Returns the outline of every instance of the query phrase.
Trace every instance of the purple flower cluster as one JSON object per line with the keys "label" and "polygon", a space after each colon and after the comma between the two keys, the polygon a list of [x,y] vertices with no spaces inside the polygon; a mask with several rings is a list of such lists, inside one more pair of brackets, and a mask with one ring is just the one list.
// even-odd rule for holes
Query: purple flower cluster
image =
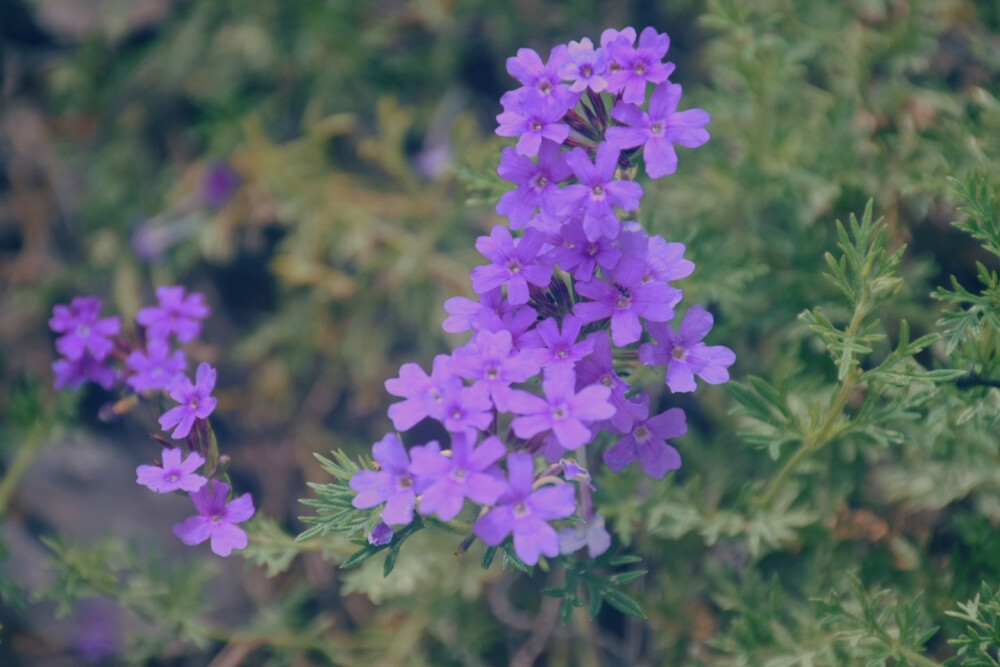
{"label": "purple flower cluster", "polygon": [[[216,407],[217,399],[212,397],[217,371],[204,361],[198,366],[194,383],[185,374],[187,362],[184,350],[172,348],[172,340],[182,343],[192,342],[201,332],[201,322],[210,312],[201,293],[187,293],[183,286],[164,286],[156,290],[158,305],[140,309],[136,317],[137,331],[132,340],[123,337],[119,317],[99,318],[102,302],[96,297],[76,297],[69,306],[56,305],[49,325],[59,335],[55,346],[63,357],[53,364],[56,389],[76,389],[89,379],[109,391],[118,387],[143,399],[152,399],[157,393],[165,394],[179,404],[164,413],[158,420],[163,431],[173,430],[170,437],[184,441],[186,456],[181,448],[163,448],[161,464],[139,466],[136,471],[138,483],[157,493],[180,491],[188,493],[199,514],[174,526],[174,533],[186,544],[196,544],[210,539],[212,551],[223,557],[247,544],[247,534],[235,524],[250,518],[254,512],[251,498],[247,493],[227,504],[230,488],[220,467],[217,443],[208,418]],[[128,405],[128,401],[119,401],[117,405]]]}
{"label": "purple flower cluster", "polygon": [[[458,516],[468,500],[482,508],[472,530],[486,545],[497,546],[510,536],[516,553],[526,564],[586,548],[594,558],[611,544],[602,516],[595,513],[585,447],[595,441],[604,448],[603,461],[615,473],[636,461],[649,476],[659,479],[682,464],[680,454],[669,442],[688,430],[683,410],[673,407],[651,414],[663,393],[695,390],[695,375],[711,385],[725,382],[736,357],[729,348],[702,343],[712,326],[712,317],[702,306],[690,306],[676,331],[671,325],[684,293],[672,283],[693,273],[694,263],[684,258],[685,245],[650,235],[622,214],[638,210],[644,189],[633,180],[639,159],[652,179],[677,171],[676,145],[694,149],[708,140],[709,113],[699,109],[677,111],[682,88],[668,80],[675,66],[664,61],[670,39],[654,29],[605,30],[597,47],[589,38],[554,48],[545,61],[532,49],[520,49],[506,69],[522,86],[503,95],[496,134],[517,139],[516,146],[502,150],[498,174],[516,187],[500,197],[496,211],[509,219],[509,226],[497,225],[475,245],[487,262],[471,271],[471,282],[478,301],[459,296],[446,302],[446,332],[471,332],[471,340],[448,355],[436,356],[430,374],[411,362],[385,383],[388,393],[403,399],[388,408],[394,427],[402,433],[427,418],[439,421],[451,436],[448,450],[436,441],[406,449],[398,435],[389,434],[373,447],[379,470],[358,472],[350,481],[358,509],[382,507],[369,542],[383,545],[392,540],[392,528],[409,524],[417,513],[449,521]],[[665,386],[647,393],[627,384],[622,367],[639,365],[665,367]]]}

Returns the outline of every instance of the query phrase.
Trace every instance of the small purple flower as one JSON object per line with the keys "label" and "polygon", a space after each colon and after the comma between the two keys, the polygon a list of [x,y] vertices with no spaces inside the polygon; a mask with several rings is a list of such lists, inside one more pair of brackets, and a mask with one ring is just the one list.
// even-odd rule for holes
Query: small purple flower
{"label": "small purple flower", "polygon": [[608,401],[612,390],[602,385],[592,385],[575,392],[575,373],[570,369],[555,369],[546,373],[542,383],[544,398],[523,391],[513,390],[508,399],[508,410],[520,416],[511,421],[514,432],[519,438],[528,438],[551,429],[562,447],[573,451],[592,439],[592,433],[583,423],[609,419],[616,410]]}
{"label": "small purple flower", "polygon": [[480,383],[469,386],[456,386],[447,388],[442,398],[440,409],[431,412],[430,416],[441,422],[449,433],[462,434],[471,439],[475,438],[477,432],[486,430],[493,421],[493,403],[490,399],[490,386]]}
{"label": "small purple flower", "polygon": [[416,494],[423,489],[417,484],[409,470],[410,462],[405,448],[397,435],[390,433],[373,446],[373,456],[383,469],[379,471],[360,471],[351,478],[349,487],[358,492],[352,501],[353,506],[360,509],[367,509],[384,502],[386,503],[380,515],[383,522],[390,525],[409,524],[412,520]]}
{"label": "small purple flower", "polygon": [[177,426],[171,435],[175,440],[187,437],[196,419],[207,419],[217,405],[217,400],[210,395],[216,385],[217,371],[206,362],[202,362],[198,367],[196,373],[196,383],[194,384],[184,375],[180,375],[169,390],[170,397],[181,404],[165,412],[158,420],[164,431]]}
{"label": "small purple flower", "polygon": [[680,112],[676,111],[682,92],[681,85],[666,82],[656,87],[649,101],[649,113],[645,113],[638,107],[622,101],[618,103],[612,111],[612,116],[629,127],[610,127],[606,133],[607,142],[619,150],[642,145],[647,175],[656,178],[675,173],[677,166],[677,155],[673,145],[677,144],[689,148],[695,148],[707,142],[710,136],[705,127],[710,122],[710,115],[702,109],[692,109]]}
{"label": "small purple flower", "polygon": [[477,520],[473,532],[489,546],[498,546],[512,531],[515,553],[528,565],[536,565],[541,555],[553,558],[559,554],[559,540],[556,531],[546,522],[571,516],[575,509],[575,491],[571,485],[546,486],[533,492],[534,466],[532,456],[525,453],[514,453],[507,457],[509,488],[499,500],[499,505]]}
{"label": "small purple flower", "polygon": [[585,282],[592,279],[598,266],[608,271],[616,266],[622,255],[621,251],[614,246],[614,242],[610,237],[602,236],[595,240],[588,239],[583,229],[582,220],[574,220],[563,225],[558,234],[548,240],[554,247],[545,254],[545,261],[557,265],[563,270],[572,273],[575,280]]}
{"label": "small purple flower", "polygon": [[89,380],[94,382],[106,390],[112,389],[117,379],[117,374],[114,368],[101,361],[95,360],[87,351],[82,356],[75,360],[61,358],[52,363],[52,369],[55,376],[54,387],[57,391],[68,387],[72,391],[77,390],[85,382]]}
{"label": "small purple flower", "polygon": [[673,242],[668,242],[661,236],[657,235],[649,238],[648,249],[648,279],[664,282],[681,279],[691,275],[695,268],[694,262],[683,258],[685,247],[683,243]]}
{"label": "small purple flower", "polygon": [[540,368],[531,349],[514,353],[511,332],[504,330],[493,332],[484,330],[478,332],[468,344],[455,350],[452,356],[451,371],[460,377],[481,383],[489,387],[490,395],[499,409],[503,410],[510,385],[515,382],[523,382],[538,374]]}
{"label": "small purple flower", "polygon": [[559,144],[547,140],[542,142],[538,155],[537,164],[529,158],[519,154],[512,148],[504,148],[501,154],[501,161],[497,171],[501,178],[518,186],[515,190],[502,194],[496,208],[498,214],[509,218],[511,229],[519,229],[528,224],[536,210],[540,209],[549,216],[557,216],[560,212],[556,205],[555,193],[559,191],[558,184],[571,176],[571,172],[565,161]]}
{"label": "small purple flower", "polygon": [[[620,433],[629,432],[637,416],[637,405],[624,396],[630,387],[615,372],[608,331],[599,331],[589,336],[593,341],[593,352],[591,356],[580,361],[577,366],[577,389],[593,384],[600,384],[609,388],[611,392],[609,401],[616,410],[613,416],[606,422],[610,429]],[[600,421],[591,426],[604,426]]]}
{"label": "small purple flower", "polygon": [[506,453],[506,448],[496,435],[489,437],[477,446],[463,436],[453,438],[452,457],[443,455],[435,442],[420,450],[414,449],[410,469],[413,474],[427,481],[428,485],[421,495],[420,512],[426,515],[436,512],[441,520],[448,522],[460,513],[466,497],[482,505],[493,505],[506,489],[504,480],[490,471]]}
{"label": "small purple flower", "polygon": [[605,521],[603,517],[595,514],[587,523],[578,523],[561,529],[558,533],[560,545],[560,553],[566,555],[571,554],[586,546],[590,558],[595,558],[607,551],[611,543],[611,537],[605,527]]}
{"label": "small purple flower", "polygon": [[496,130],[497,135],[505,137],[519,137],[515,149],[518,155],[533,156],[538,155],[543,138],[561,145],[569,135],[570,130],[569,126],[561,122],[567,108],[561,105],[545,101],[535,88],[523,90],[511,103],[510,107],[496,117],[499,126]]}
{"label": "small purple flower", "polygon": [[613,207],[617,206],[627,211],[637,210],[643,191],[638,183],[614,179],[620,151],[604,141],[598,146],[596,158],[593,163],[582,148],[575,148],[567,154],[566,161],[580,182],[563,188],[557,198],[559,204],[567,211],[583,210],[584,232],[589,240],[596,240],[602,236],[617,238],[622,228]]}
{"label": "small purple flower", "polygon": [[[562,113],[573,107],[579,96],[572,93],[569,87],[563,84],[559,72],[561,67],[569,58],[566,45],[558,45],[552,49],[547,62],[543,64],[538,53],[528,48],[519,49],[516,57],[507,58],[507,72],[527,88],[536,90],[543,103],[562,109]],[[524,90],[512,92],[522,95]]]}
{"label": "small purple flower", "polygon": [[393,537],[394,533],[391,527],[384,523],[380,523],[368,534],[367,538],[370,545],[375,546],[383,546],[390,543]]}
{"label": "small purple flower", "polygon": [[240,176],[230,165],[224,162],[216,162],[209,165],[202,183],[202,197],[208,206],[214,208],[220,208],[227,204],[236,190],[240,182]]}
{"label": "small purple flower", "polygon": [[157,493],[164,493],[180,490],[191,492],[197,491],[208,482],[207,478],[194,473],[206,462],[204,458],[196,452],[191,453],[182,462],[182,453],[180,449],[163,449],[162,457],[163,461],[163,466],[141,465],[137,467],[137,483],[145,486]]}
{"label": "small purple flower", "polygon": [[401,366],[399,377],[386,380],[384,384],[388,393],[406,400],[390,405],[388,415],[397,431],[407,431],[432,413],[439,414],[444,395],[448,390],[462,386],[461,380],[450,371],[450,357],[446,355],[436,355],[430,376],[417,363],[408,363]]}
{"label": "small purple flower", "polygon": [[696,389],[695,374],[710,384],[721,384],[729,380],[728,368],[735,362],[735,353],[725,346],[708,346],[701,342],[711,329],[714,321],[712,315],[699,305],[694,305],[687,312],[676,334],[669,324],[648,323],[647,330],[659,344],[644,343],[639,350],[639,358],[642,363],[651,366],[667,364],[666,383],[672,392],[690,392]]}
{"label": "small purple flower", "polygon": [[97,361],[103,361],[112,350],[113,342],[108,338],[120,334],[120,322],[117,316],[99,319],[102,302],[96,297],[79,296],[73,299],[69,306],[57,305],[53,307],[53,316],[49,321],[50,328],[55,332],[64,334],[56,340],[56,350],[72,361],[78,361],[87,352]]}
{"label": "small purple flower", "polygon": [[607,87],[607,81],[605,77],[607,70],[607,61],[604,49],[599,48],[595,51],[593,43],[589,38],[584,38],[579,42],[573,41],[569,43],[567,51],[569,59],[559,67],[559,73],[562,79],[574,82],[569,89],[574,92],[582,92],[588,88],[595,93],[599,93]]}
{"label": "small purple flower", "polygon": [[200,320],[208,316],[210,311],[200,293],[192,293],[185,296],[186,287],[182,286],[161,286],[155,291],[160,305],[156,307],[146,307],[139,310],[136,320],[140,325],[144,326],[148,337],[166,339],[171,333],[176,334],[178,341],[186,344],[198,336],[201,330]]}
{"label": "small purple flower", "polygon": [[515,306],[527,303],[529,299],[529,283],[542,287],[547,286],[551,278],[552,268],[538,263],[538,253],[545,240],[543,233],[531,228],[527,229],[523,237],[515,241],[506,227],[495,225],[489,237],[479,237],[476,242],[476,249],[493,263],[475,267],[471,274],[474,290],[480,294],[503,285],[507,285],[507,299],[510,305]]}
{"label": "small purple flower", "polygon": [[640,104],[644,101],[647,82],[664,83],[675,69],[674,63],[663,63],[662,60],[669,48],[670,40],[666,34],[657,33],[656,29],[648,26],[640,33],[638,46],[634,48],[624,40],[618,38],[607,45],[609,56],[615,66],[613,72],[609,65],[608,83],[607,92],[621,93],[624,101],[631,104]]}
{"label": "small purple flower", "polygon": [[619,347],[638,341],[642,333],[640,317],[652,322],[670,321],[674,314],[673,307],[683,298],[681,290],[660,282],[641,282],[646,268],[642,263],[621,261],[613,273],[611,283],[596,279],[586,283],[578,283],[576,287],[578,293],[594,301],[576,303],[574,313],[587,323],[610,318],[613,343]]}
{"label": "small purple flower", "polygon": [[162,339],[152,338],[147,341],[146,351],[134,350],[126,360],[126,367],[134,373],[125,380],[137,392],[148,390],[167,390],[172,386],[178,375],[183,374],[186,364],[186,358],[183,350],[176,350],[171,354],[169,343]]}
{"label": "small purple flower", "polygon": [[540,366],[547,369],[558,367],[572,368],[575,364],[593,351],[593,341],[588,338],[577,342],[583,323],[579,318],[572,315],[565,315],[562,321],[562,332],[560,333],[558,323],[552,317],[537,324],[536,328],[544,346],[535,350],[536,360]]}
{"label": "small purple flower", "polygon": [[494,331],[502,327],[501,318],[512,310],[511,306],[504,300],[502,288],[498,287],[482,293],[479,301],[474,301],[465,297],[454,297],[449,299],[444,303],[444,307],[449,316],[442,324],[442,328],[449,333],[460,333],[470,330],[477,331],[484,329]]}
{"label": "small purple flower", "polygon": [[254,509],[251,496],[247,493],[227,503],[226,501],[230,488],[228,484],[214,480],[194,492],[189,494],[199,514],[174,525],[173,532],[185,545],[195,545],[211,538],[211,550],[219,556],[227,556],[234,550],[246,547],[248,540],[246,532],[234,524],[248,520],[254,515]]}
{"label": "small purple flower", "polygon": [[638,459],[647,474],[656,479],[662,479],[668,471],[680,468],[682,459],[676,449],[666,443],[667,439],[681,436],[688,432],[684,412],[678,408],[671,408],[661,414],[649,419],[642,418],[636,421],[631,433],[621,439],[604,453],[603,460],[613,472],[620,472],[633,461]]}

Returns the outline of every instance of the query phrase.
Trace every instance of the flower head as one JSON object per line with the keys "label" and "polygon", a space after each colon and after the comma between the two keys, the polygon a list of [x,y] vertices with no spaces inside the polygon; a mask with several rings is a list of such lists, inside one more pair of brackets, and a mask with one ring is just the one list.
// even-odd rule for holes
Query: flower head
{"label": "flower head", "polygon": [[174,525],[173,531],[186,545],[195,545],[210,539],[212,551],[220,556],[228,556],[233,550],[245,548],[248,542],[246,532],[234,524],[248,520],[254,515],[254,509],[251,496],[247,493],[227,503],[227,499],[230,489],[228,484],[215,480],[189,494],[199,514]]}
{"label": "flower head", "polygon": [[423,488],[416,488],[416,481],[409,469],[410,462],[405,448],[397,435],[390,433],[373,446],[373,457],[380,465],[382,469],[378,471],[360,471],[351,478],[349,487],[358,492],[352,501],[355,508],[366,509],[384,502],[386,504],[381,513],[381,520],[388,525],[409,524],[412,520],[416,494]]}
{"label": "flower head", "polygon": [[676,333],[669,324],[650,323],[647,328],[658,344],[646,343],[640,346],[639,357],[641,362],[651,366],[667,364],[666,385],[674,392],[689,392],[696,390],[695,374],[710,384],[721,384],[729,380],[728,367],[735,363],[735,353],[725,346],[709,346],[701,342],[713,326],[713,316],[700,305],[694,305],[687,312]]}
{"label": "flower head", "polygon": [[216,384],[217,371],[204,361],[198,367],[196,373],[196,383],[192,384],[186,375],[180,375],[169,390],[170,397],[181,404],[165,412],[158,420],[164,431],[177,426],[171,435],[175,440],[187,437],[196,419],[207,419],[217,405],[217,400],[210,395]]}
{"label": "flower head", "polygon": [[126,360],[126,367],[134,373],[125,381],[137,392],[148,390],[165,390],[171,388],[179,375],[183,374],[186,363],[186,358],[183,350],[176,350],[171,353],[170,346],[165,340],[153,338],[148,340],[146,351],[134,350]]}
{"label": "flower head", "polygon": [[192,293],[185,296],[185,286],[160,286],[156,291],[160,306],[140,308],[136,319],[139,324],[145,327],[147,335],[151,338],[165,339],[172,334],[176,334],[178,340],[183,343],[189,342],[199,335],[201,328],[200,321],[209,315],[209,309],[200,293]]}
{"label": "flower head", "polygon": [[49,325],[52,330],[63,335],[56,340],[56,350],[72,361],[79,361],[85,353],[89,353],[95,361],[102,362],[112,350],[114,344],[109,338],[120,333],[120,322],[118,316],[99,319],[99,315],[102,305],[101,300],[96,297],[83,296],[74,298],[69,306],[57,305],[53,309],[53,316],[49,321]]}
{"label": "flower head", "polygon": [[165,493],[180,490],[191,492],[197,491],[208,482],[207,478],[201,475],[195,474],[196,470],[205,463],[205,459],[198,453],[192,452],[182,462],[182,453],[180,449],[169,448],[163,450],[162,456],[163,462],[162,466],[142,465],[137,468],[137,483],[146,486],[153,491],[159,493]]}

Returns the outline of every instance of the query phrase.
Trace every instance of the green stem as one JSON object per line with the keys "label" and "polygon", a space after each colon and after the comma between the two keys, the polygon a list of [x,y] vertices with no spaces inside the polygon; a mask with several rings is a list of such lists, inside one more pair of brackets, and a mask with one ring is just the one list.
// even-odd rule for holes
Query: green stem
{"label": "green stem", "polygon": [[30,431],[26,440],[17,453],[6,474],[0,482],[0,519],[4,516],[11,498],[22,478],[29,468],[38,452],[43,441],[44,428],[36,427]]}

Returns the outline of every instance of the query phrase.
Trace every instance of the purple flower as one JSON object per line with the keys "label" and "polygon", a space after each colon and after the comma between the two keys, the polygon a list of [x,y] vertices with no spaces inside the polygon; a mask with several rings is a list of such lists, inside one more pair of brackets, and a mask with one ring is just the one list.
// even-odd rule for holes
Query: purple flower
{"label": "purple flower", "polygon": [[626,103],[641,104],[645,100],[646,82],[664,83],[676,67],[671,63],[664,64],[662,60],[669,48],[670,40],[666,34],[661,34],[651,27],[647,27],[641,33],[637,48],[632,48],[631,43],[619,38],[607,45],[608,52],[615,65],[614,72],[609,65],[607,92],[622,93],[622,98]]}
{"label": "purple flower", "polygon": [[691,275],[695,268],[695,263],[682,257],[685,251],[684,243],[668,242],[661,236],[657,235],[649,238],[648,247],[648,279],[664,282],[681,279]]}
{"label": "purple flower", "polygon": [[574,313],[587,323],[610,318],[613,343],[619,347],[638,341],[642,332],[640,317],[652,322],[660,322],[670,320],[674,314],[673,308],[682,298],[682,291],[658,281],[642,283],[645,267],[642,263],[621,261],[613,273],[611,283],[596,279],[587,283],[577,283],[576,288],[578,293],[594,301],[576,303]]}
{"label": "purple flower", "polygon": [[471,274],[474,290],[480,294],[503,285],[507,285],[507,299],[510,305],[514,306],[527,303],[529,298],[528,283],[543,287],[547,286],[552,274],[552,268],[538,263],[537,257],[540,249],[545,240],[544,234],[534,229],[527,229],[523,237],[515,242],[507,228],[496,224],[493,228],[489,237],[478,237],[475,248],[493,264],[474,267]]}
{"label": "purple flower", "polygon": [[461,333],[469,330],[478,331],[482,329],[495,330],[502,328],[501,319],[502,315],[511,312],[511,306],[504,300],[502,288],[498,287],[481,293],[479,301],[474,301],[466,297],[454,297],[449,299],[444,303],[444,307],[449,316],[442,324],[442,328],[449,333]]}
{"label": "purple flower", "polygon": [[426,515],[436,512],[441,520],[448,521],[459,515],[466,497],[482,505],[493,505],[506,489],[505,481],[490,471],[504,455],[507,449],[496,436],[487,437],[477,448],[472,441],[459,435],[453,439],[451,457],[442,454],[436,442],[420,450],[414,449],[410,471],[424,480],[429,484],[421,495],[420,512]]}
{"label": "purple flower", "polygon": [[116,383],[117,375],[115,369],[103,362],[95,360],[89,352],[84,352],[82,356],[75,360],[61,358],[52,363],[52,369],[55,376],[54,387],[57,391],[68,387],[72,392],[77,389],[86,381],[92,381],[108,391]]}
{"label": "purple flower", "polygon": [[163,449],[162,457],[163,461],[163,466],[143,465],[137,467],[137,483],[145,486],[157,493],[164,493],[180,490],[191,492],[197,491],[208,482],[207,478],[195,473],[206,461],[199,453],[191,452],[183,462],[181,449]]}
{"label": "purple flower", "polygon": [[558,532],[560,547],[560,553],[567,555],[573,553],[586,546],[590,558],[595,558],[607,551],[611,543],[611,537],[605,527],[605,521],[603,517],[595,514],[587,523],[579,523],[563,528]]}
{"label": "purple flower", "polygon": [[394,532],[386,523],[380,523],[368,534],[367,538],[370,545],[375,546],[383,546],[391,542]]}
{"label": "purple flower", "polygon": [[[529,89],[534,89],[539,95],[542,102],[561,109],[560,115],[575,105],[579,96],[570,92],[570,88],[562,83],[562,78],[559,73],[561,67],[569,57],[566,46],[560,44],[551,50],[548,61],[543,64],[538,53],[528,48],[519,49],[516,57],[509,57],[506,64],[508,73]],[[512,92],[518,95],[524,95],[524,88]]]}
{"label": "purple flower", "polygon": [[673,145],[677,144],[689,148],[695,148],[707,142],[710,136],[705,127],[710,122],[710,115],[702,109],[693,109],[680,112],[675,111],[683,91],[680,85],[667,82],[656,87],[649,101],[649,114],[639,108],[623,101],[619,102],[612,111],[612,116],[630,127],[611,127],[606,132],[607,142],[619,150],[642,145],[647,174],[652,178],[658,178],[675,172],[677,167],[677,155]]}
{"label": "purple flower", "polygon": [[559,191],[558,184],[571,176],[571,172],[565,161],[559,144],[547,140],[542,142],[538,155],[537,164],[529,158],[519,154],[512,148],[504,148],[501,154],[501,161],[497,171],[501,178],[517,185],[517,189],[505,193],[501,196],[496,208],[498,214],[509,218],[511,229],[519,229],[528,224],[536,210],[540,209],[549,216],[556,216],[560,214],[553,195]]}
{"label": "purple flower", "polygon": [[214,208],[221,208],[229,201],[240,182],[239,174],[229,165],[224,162],[215,162],[208,167],[202,185],[202,196],[207,205]]}
{"label": "purple flower", "polygon": [[360,509],[367,509],[384,502],[386,503],[380,515],[383,522],[390,525],[409,524],[412,520],[416,494],[423,489],[416,486],[414,478],[409,469],[410,462],[405,448],[397,435],[390,433],[373,445],[373,456],[383,469],[379,471],[360,471],[352,477],[349,484],[352,489],[358,492],[352,501],[353,506]]}
{"label": "purple flower", "polygon": [[499,409],[503,410],[510,385],[515,382],[523,382],[538,374],[540,368],[531,349],[514,353],[510,331],[504,330],[493,332],[484,330],[478,332],[466,346],[456,349],[452,356],[451,371],[460,377],[482,383],[488,387],[493,400]]}
{"label": "purple flower", "polygon": [[108,338],[120,333],[120,322],[118,316],[98,319],[102,305],[101,300],[96,297],[79,296],[73,299],[70,306],[56,305],[53,309],[53,316],[49,321],[49,326],[53,331],[64,334],[57,339],[55,344],[58,352],[72,361],[79,361],[87,351],[96,361],[103,361],[112,350],[113,342]]}
{"label": "purple flower", "polygon": [[604,76],[607,70],[607,61],[604,49],[599,48],[595,51],[592,41],[588,38],[584,38],[579,42],[573,41],[569,43],[567,51],[569,59],[559,67],[559,73],[562,79],[574,82],[569,89],[574,92],[582,92],[588,88],[598,94],[607,87],[607,81]]}
{"label": "purple flower", "polygon": [[597,266],[609,270],[615,267],[622,255],[621,251],[615,247],[612,239],[602,236],[595,240],[589,240],[583,230],[583,223],[578,219],[565,224],[549,241],[556,247],[546,253],[545,260],[550,263],[558,265],[564,271],[571,271],[575,280],[585,282],[593,279]]}
{"label": "purple flower", "polygon": [[589,240],[596,240],[602,236],[617,238],[622,228],[613,207],[617,206],[627,211],[637,210],[643,191],[639,184],[628,181],[614,180],[620,151],[606,142],[598,146],[595,163],[591,162],[583,148],[575,148],[567,154],[566,161],[580,182],[566,187],[558,195],[558,202],[567,211],[583,210],[584,232]]}
{"label": "purple flower", "polygon": [[[678,469],[681,465],[681,458],[676,449],[666,443],[666,439],[682,436],[688,431],[684,412],[678,408],[672,408],[659,415],[646,420],[645,415],[637,421],[631,433],[621,439],[604,453],[603,459],[612,471],[619,472],[638,458],[643,468],[648,475],[656,479],[662,479],[667,471]],[[648,399],[646,404],[648,413]]]}
{"label": "purple flower", "polygon": [[546,102],[535,88],[523,90],[511,102],[510,107],[496,117],[499,126],[496,130],[497,135],[505,137],[520,137],[515,147],[516,152],[521,155],[531,156],[538,155],[543,138],[561,145],[569,135],[570,127],[560,122],[568,108],[560,104]]}
{"label": "purple flower", "polygon": [[401,366],[399,378],[385,380],[385,388],[389,394],[406,399],[390,406],[388,410],[388,415],[397,431],[407,431],[432,413],[439,414],[444,395],[450,388],[461,387],[462,381],[450,371],[450,357],[446,355],[436,355],[433,364],[432,372],[429,377],[418,364],[408,363]]}
{"label": "purple flower", "polygon": [[[576,368],[578,389],[594,384],[600,384],[611,389],[609,401],[615,409],[615,413],[608,421],[608,425],[612,430],[622,433],[628,432],[637,416],[637,404],[624,397],[630,386],[615,373],[609,335],[607,331],[599,331],[590,336],[593,342],[593,352],[590,357],[580,361]],[[592,427],[604,425],[599,422],[592,425]]]}
{"label": "purple flower", "polygon": [[556,369],[546,373],[542,383],[544,398],[523,391],[513,390],[508,399],[508,410],[521,416],[511,421],[514,432],[519,438],[528,438],[551,429],[562,447],[573,451],[592,439],[592,433],[583,423],[610,418],[616,410],[608,401],[610,388],[600,385],[591,385],[575,393],[575,373],[570,369]]}
{"label": "purple flower", "polygon": [[701,342],[713,326],[713,316],[700,305],[694,305],[687,312],[676,334],[668,324],[650,323],[646,328],[659,344],[646,343],[640,346],[639,358],[642,363],[651,366],[667,364],[666,385],[674,392],[689,392],[696,390],[695,374],[710,384],[721,384],[729,380],[728,367],[735,363],[735,353],[725,346],[708,346]]}
{"label": "purple flower", "polygon": [[185,545],[195,545],[211,538],[211,550],[219,556],[228,556],[233,550],[245,548],[248,542],[246,531],[234,525],[252,518],[255,511],[249,492],[227,503],[226,501],[230,488],[228,484],[215,480],[194,492],[189,494],[199,514],[174,525],[173,531]]}
{"label": "purple flower", "polygon": [[189,342],[198,336],[201,329],[200,320],[208,316],[209,310],[200,293],[191,293],[185,297],[185,286],[161,286],[155,291],[160,304],[158,307],[146,307],[139,310],[136,320],[141,325],[145,327],[147,335],[151,338],[165,339],[172,333],[176,334],[178,340],[183,343]]}
{"label": "purple flower", "polygon": [[568,481],[576,481],[589,487],[592,491],[596,491],[596,487],[593,485],[591,476],[588,470],[579,465],[574,459],[568,458],[561,458],[559,463],[563,470],[563,476]]}
{"label": "purple flower", "polygon": [[442,423],[447,431],[454,434],[462,434],[471,439],[475,438],[476,432],[486,430],[493,421],[493,403],[490,399],[490,385],[480,383],[469,387],[461,386],[448,387],[443,395],[439,410],[430,412],[430,416]]}
{"label": "purple flower", "polygon": [[152,338],[147,341],[146,351],[134,350],[126,360],[126,367],[135,374],[125,380],[137,392],[148,390],[165,390],[170,388],[179,374],[183,374],[186,364],[186,358],[183,351],[177,350],[171,354],[169,344],[163,339]]}
{"label": "purple flower", "polygon": [[211,396],[217,377],[217,371],[206,362],[202,362],[198,367],[196,373],[196,383],[192,384],[185,374],[180,375],[169,390],[170,397],[181,404],[165,412],[158,420],[164,431],[177,426],[171,435],[175,440],[187,437],[196,419],[207,419],[217,405],[217,399]]}
{"label": "purple flower", "polygon": [[541,345],[540,339],[534,325],[538,317],[537,312],[532,308],[526,306],[517,309],[510,313],[503,315],[498,330],[502,329],[509,331],[512,337],[512,351],[517,352],[523,350],[535,348]]}
{"label": "purple flower", "polygon": [[567,517],[575,511],[575,491],[571,485],[546,486],[533,492],[534,465],[531,455],[524,453],[513,453],[507,457],[509,488],[499,500],[499,505],[477,520],[473,532],[489,546],[498,546],[512,531],[515,552],[527,565],[536,565],[541,555],[555,558],[559,553],[559,541],[556,531],[546,522]]}
{"label": "purple flower", "polygon": [[555,319],[549,318],[537,324],[536,329],[542,341],[544,346],[535,350],[536,359],[539,365],[544,368],[566,367],[571,368],[580,360],[591,353],[593,349],[593,341],[588,338],[577,342],[583,323],[579,318],[572,315],[565,315],[562,321],[562,333]]}

